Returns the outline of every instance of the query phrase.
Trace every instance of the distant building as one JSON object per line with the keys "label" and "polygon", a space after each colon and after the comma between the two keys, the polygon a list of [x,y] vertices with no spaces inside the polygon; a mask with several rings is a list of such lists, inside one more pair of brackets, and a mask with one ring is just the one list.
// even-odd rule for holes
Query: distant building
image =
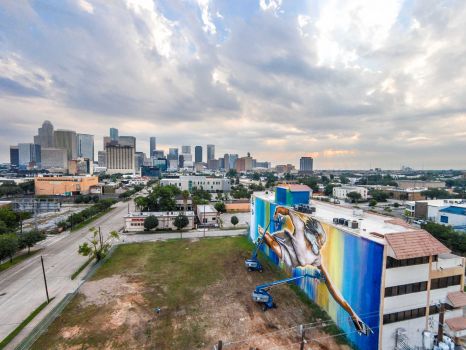
{"label": "distant building", "polygon": [[157,166],[142,166],[141,169],[141,176],[144,177],[160,178],[162,173],[160,168]]}
{"label": "distant building", "polygon": [[75,131],[67,130],[63,130],[59,129],[54,131],[54,148],[61,148],[67,150],[67,160],[77,159],[77,136]]}
{"label": "distant building", "polygon": [[178,178],[165,178],[160,180],[160,185],[163,186],[169,185],[173,185],[177,187],[181,190],[186,190],[190,191],[194,188],[201,188],[207,191],[212,192],[229,192],[231,189],[231,184],[229,179],[225,178],[217,178],[202,176],[190,175],[185,176],[181,176]]}
{"label": "distant building", "polygon": [[218,169],[225,169],[225,164],[223,156],[222,158],[220,158],[216,161],[218,161]]}
{"label": "distant building", "polygon": [[182,153],[180,156],[179,154],[178,164],[180,168],[183,168],[184,166],[184,156]]}
{"label": "distant building", "polygon": [[149,157],[155,156],[154,155],[154,150],[155,152],[157,148],[156,147],[156,137],[150,137],[150,142]]}
{"label": "distant building", "polygon": [[262,162],[256,161],[255,168],[263,168],[267,169],[271,168],[271,163],[266,161],[264,162]]}
{"label": "distant building", "polygon": [[34,136],[34,143],[39,145],[43,148],[49,148],[54,147],[54,128],[51,122],[47,120],[46,120],[38,130],[38,135]]}
{"label": "distant building", "polygon": [[196,211],[198,219],[202,226],[217,227],[218,225],[219,218],[219,214],[213,205],[208,204],[206,205],[197,205],[196,207]]}
{"label": "distant building", "polygon": [[163,150],[154,150],[152,156],[152,158],[156,158],[155,159],[159,158],[163,158],[165,157],[164,152]]}
{"label": "distant building", "polygon": [[341,186],[339,187],[334,187],[333,190],[333,197],[340,199],[346,199],[348,194],[352,192],[360,193],[362,201],[367,199],[368,192],[367,188],[363,187],[355,186]]}
{"label": "distant building", "polygon": [[167,156],[167,159],[170,160],[177,160],[178,162],[178,148],[169,148],[169,152]]}
{"label": "distant building", "polygon": [[166,169],[170,171],[174,171],[178,170],[178,159],[172,159],[168,160],[168,169]]}
{"label": "distant building", "polygon": [[124,232],[135,232],[144,231],[144,223],[145,219],[149,216],[155,216],[158,220],[158,224],[157,229],[164,230],[177,230],[177,228],[174,224],[175,219],[181,214],[185,215],[188,219],[189,223],[184,229],[195,229],[195,215],[193,211],[169,211],[167,212],[135,212],[131,213],[124,217],[125,223]]}
{"label": "distant building", "polygon": [[68,168],[67,151],[61,148],[41,148],[41,167],[48,170],[55,169],[62,169],[63,171]]}
{"label": "distant building", "polygon": [[209,144],[207,146],[207,161],[214,159],[215,159],[215,145]]}
{"label": "distant building", "polygon": [[432,181],[412,180],[396,180],[397,183],[399,188],[403,189],[422,188],[445,188],[446,184],[445,185],[445,181]]}
{"label": "distant building", "polygon": [[287,164],[283,165],[276,165],[275,169],[277,173],[288,173],[295,170],[295,166],[291,164]]}
{"label": "distant building", "polygon": [[118,144],[121,146],[130,146],[136,149],[136,138],[133,136],[119,136],[118,140]]}
{"label": "distant building", "polygon": [[61,195],[84,194],[88,194],[91,186],[96,186],[98,183],[98,176],[58,176],[54,175],[52,176],[41,176],[35,177],[35,195]]}
{"label": "distant building", "polygon": [[38,145],[31,143],[19,143],[18,146],[19,165],[24,166],[40,166],[41,160],[41,149],[40,145]]}
{"label": "distant building", "polygon": [[183,145],[181,148],[181,153],[184,154],[191,154],[191,146],[187,145]]}
{"label": "distant building", "polygon": [[106,167],[106,152],[104,151],[98,151],[98,161],[99,167]]}
{"label": "distant building", "polygon": [[168,163],[167,159],[163,157],[164,158],[153,158],[153,166],[157,167],[162,171],[164,172],[167,171],[168,167]]}
{"label": "distant building", "polygon": [[94,135],[86,134],[77,134],[78,157],[90,159],[92,161],[94,161]]}
{"label": "distant building", "polygon": [[313,170],[313,158],[311,157],[301,157],[300,160],[300,167],[299,171],[305,173],[311,173]]}
{"label": "distant building", "polygon": [[201,163],[203,158],[202,151],[203,153],[202,146],[195,146],[195,163]]}
{"label": "distant building", "polygon": [[93,162],[91,159],[85,158],[77,158],[76,160],[72,160],[68,162],[68,173],[72,175],[93,175],[94,171],[94,167]]}
{"label": "distant building", "polygon": [[118,129],[114,128],[110,128],[110,141],[118,141],[119,139],[119,133]]}
{"label": "distant building", "polygon": [[105,150],[106,154],[106,158],[107,172],[108,174],[123,173],[121,174],[135,173],[135,151],[134,147],[130,146],[114,145],[107,145]]}
{"label": "distant building", "polygon": [[224,154],[224,158],[223,156],[224,162],[224,169],[227,171],[229,171],[231,167],[230,166],[230,159],[229,154]]}
{"label": "distant building", "polygon": [[19,150],[18,146],[10,146],[10,165],[18,167],[19,165]]}
{"label": "distant building", "polygon": [[466,203],[464,204],[459,204],[453,205],[443,208],[439,210],[435,221],[440,224],[452,226],[454,229],[459,230],[466,231]]}
{"label": "distant building", "polygon": [[219,168],[219,164],[217,163],[219,163],[217,159],[211,159],[209,160],[208,160],[207,164],[207,168],[211,170],[218,170]]}
{"label": "distant building", "polygon": [[[251,171],[253,168],[253,159],[248,153],[248,156],[244,157],[242,157],[236,160],[236,169],[238,172],[242,172]],[[231,156],[230,154],[230,158],[231,160]]]}
{"label": "distant building", "polygon": [[136,172],[139,171],[144,164],[146,156],[144,152],[135,152],[135,168]]}

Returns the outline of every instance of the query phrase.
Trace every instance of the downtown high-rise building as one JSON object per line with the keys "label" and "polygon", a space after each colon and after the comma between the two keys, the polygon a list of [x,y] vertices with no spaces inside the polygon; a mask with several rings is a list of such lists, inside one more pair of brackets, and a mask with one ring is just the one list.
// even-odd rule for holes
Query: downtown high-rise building
{"label": "downtown high-rise building", "polygon": [[19,165],[19,150],[18,146],[10,146],[10,165],[18,167]]}
{"label": "downtown high-rise building", "polygon": [[207,161],[215,159],[215,145],[209,144],[207,146]]}
{"label": "downtown high-rise building", "polygon": [[300,160],[300,167],[299,171],[301,172],[308,173],[313,171],[313,158],[311,157],[301,157]]}
{"label": "downtown high-rise building", "polygon": [[49,148],[54,146],[54,128],[51,122],[47,120],[43,122],[42,127],[38,128],[38,135],[34,136],[34,144],[38,144],[39,145],[43,148]]}
{"label": "downtown high-rise building", "polygon": [[77,136],[75,131],[65,130],[59,130],[54,130],[54,147],[59,148],[66,149],[67,153],[67,160],[69,161],[77,158]]}
{"label": "downtown high-rise building", "polygon": [[201,163],[202,161],[203,156],[202,155],[202,146],[195,146],[195,163]]}
{"label": "downtown high-rise building", "polygon": [[117,145],[108,144],[105,149],[106,155],[106,165],[108,174],[123,173],[121,174],[135,173],[135,148],[129,145],[125,145],[115,144]]}
{"label": "downtown high-rise building", "polygon": [[110,128],[110,141],[115,141],[117,142],[119,138],[119,133],[118,129],[114,128]]}
{"label": "downtown high-rise building", "polygon": [[150,137],[150,142],[149,157],[152,157],[153,156],[155,151],[157,150],[156,145],[156,137]]}
{"label": "downtown high-rise building", "polygon": [[24,166],[28,166],[32,164],[39,166],[41,162],[41,146],[33,143],[18,143],[18,157],[19,165]]}
{"label": "downtown high-rise building", "polygon": [[77,145],[78,149],[77,154],[78,152],[78,157],[90,159],[90,160],[94,161],[94,135],[86,134],[77,134]]}
{"label": "downtown high-rise building", "polygon": [[167,156],[167,159],[170,160],[178,160],[178,148],[169,148],[169,152]]}
{"label": "downtown high-rise building", "polygon": [[52,170],[56,171],[61,170],[65,170],[68,168],[68,164],[67,153],[66,149],[49,147],[47,148],[41,148],[41,165],[42,169]]}
{"label": "downtown high-rise building", "polygon": [[133,136],[119,136],[118,139],[118,144],[122,146],[130,146],[136,149],[136,138]]}
{"label": "downtown high-rise building", "polygon": [[183,145],[182,147],[181,145],[181,153],[184,154],[191,154],[191,146],[187,145]]}

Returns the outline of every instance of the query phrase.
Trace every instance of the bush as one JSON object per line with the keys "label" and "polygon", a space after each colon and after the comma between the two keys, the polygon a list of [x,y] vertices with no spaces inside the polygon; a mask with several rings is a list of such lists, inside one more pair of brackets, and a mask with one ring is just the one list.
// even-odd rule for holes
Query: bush
{"label": "bush", "polygon": [[239,220],[236,216],[232,216],[231,218],[231,222],[235,227],[239,222]]}
{"label": "bush", "polygon": [[377,204],[377,200],[373,199],[371,199],[369,203],[370,208],[371,207],[375,207]]}
{"label": "bush", "polygon": [[216,210],[221,213],[225,213],[226,211],[226,207],[224,202],[217,202],[214,207],[215,207]]}
{"label": "bush", "polygon": [[157,217],[151,215],[144,219],[144,227],[145,231],[149,231],[156,228],[157,227],[159,223]]}
{"label": "bush", "polygon": [[185,227],[189,224],[189,219],[184,215],[180,213],[175,219],[174,222],[175,228],[176,226],[178,230],[180,230]]}
{"label": "bush", "polygon": [[18,237],[19,241],[19,248],[22,249],[26,247],[28,248],[28,255],[30,252],[30,248],[34,246],[37,242],[44,240],[47,236],[42,232],[35,230],[31,230],[33,231],[29,231],[21,233]]}

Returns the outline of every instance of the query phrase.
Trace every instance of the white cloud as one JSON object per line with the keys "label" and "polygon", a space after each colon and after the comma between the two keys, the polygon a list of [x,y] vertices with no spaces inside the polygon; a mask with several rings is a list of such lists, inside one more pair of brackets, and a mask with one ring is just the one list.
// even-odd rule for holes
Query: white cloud
{"label": "white cloud", "polygon": [[94,8],[91,3],[90,3],[86,0],[78,0],[78,5],[85,11],[91,14],[95,13],[94,12]]}

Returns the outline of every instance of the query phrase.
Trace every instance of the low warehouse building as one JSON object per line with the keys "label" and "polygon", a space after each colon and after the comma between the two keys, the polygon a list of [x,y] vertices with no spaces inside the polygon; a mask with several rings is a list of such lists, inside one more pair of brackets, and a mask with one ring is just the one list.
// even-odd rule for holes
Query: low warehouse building
{"label": "low warehouse building", "polygon": [[174,221],[178,215],[183,214],[188,218],[189,222],[185,229],[195,229],[195,215],[193,211],[180,212],[178,211],[170,211],[168,212],[136,212],[130,213],[124,217],[125,223],[124,228],[125,232],[138,232],[144,230],[144,222],[147,217],[151,216],[155,216],[158,220],[158,224],[157,229],[172,230],[177,230],[177,228],[174,224]]}

